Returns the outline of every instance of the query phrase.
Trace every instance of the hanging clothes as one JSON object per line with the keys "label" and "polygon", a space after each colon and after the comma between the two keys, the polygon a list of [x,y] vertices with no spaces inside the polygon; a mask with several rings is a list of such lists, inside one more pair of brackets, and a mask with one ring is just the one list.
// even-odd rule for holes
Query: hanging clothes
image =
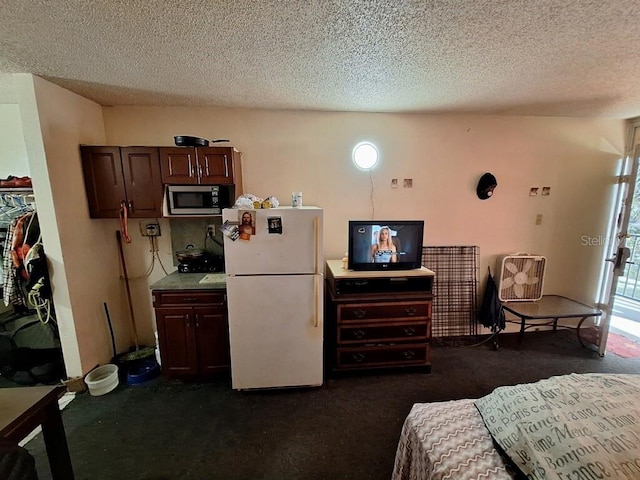
{"label": "hanging clothes", "polygon": [[24,301],[21,302],[21,298],[18,292],[18,286],[15,269],[13,267],[13,262],[11,253],[12,245],[12,240],[16,226],[16,222],[11,222],[5,241],[2,255],[3,261],[3,299],[5,306],[12,304],[24,305]]}
{"label": "hanging clothes", "polygon": [[40,228],[35,209],[19,195],[3,194],[0,198],[0,219],[3,226],[9,225],[6,235],[3,239],[2,254],[2,277],[3,299],[6,306],[11,305],[20,308],[26,308],[27,302],[27,291],[24,286],[29,279],[29,273],[24,262],[30,250],[40,239]]}
{"label": "hanging clothes", "polygon": [[17,219],[16,231],[12,243],[12,250],[11,254],[14,268],[18,271],[20,275],[24,280],[28,280],[29,276],[28,272],[26,268],[25,260],[29,252],[33,245],[40,241],[40,230],[36,211],[25,214]]}
{"label": "hanging clothes", "polygon": [[491,328],[493,332],[502,330],[506,327],[505,314],[502,305],[499,299],[498,290],[490,271],[489,271],[485,290],[481,306],[478,314],[478,318],[481,324],[487,328]]}

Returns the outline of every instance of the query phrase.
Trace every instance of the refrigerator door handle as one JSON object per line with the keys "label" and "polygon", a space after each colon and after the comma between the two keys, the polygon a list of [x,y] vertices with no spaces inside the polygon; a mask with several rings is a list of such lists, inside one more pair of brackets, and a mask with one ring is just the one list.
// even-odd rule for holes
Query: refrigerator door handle
{"label": "refrigerator door handle", "polygon": [[314,282],[314,310],[313,327],[318,329],[319,325],[319,293],[320,289],[318,284],[322,277],[317,275]]}
{"label": "refrigerator door handle", "polygon": [[314,269],[316,274],[320,273],[319,270],[318,260],[319,256],[318,253],[319,241],[319,217],[314,216],[313,220],[314,232]]}

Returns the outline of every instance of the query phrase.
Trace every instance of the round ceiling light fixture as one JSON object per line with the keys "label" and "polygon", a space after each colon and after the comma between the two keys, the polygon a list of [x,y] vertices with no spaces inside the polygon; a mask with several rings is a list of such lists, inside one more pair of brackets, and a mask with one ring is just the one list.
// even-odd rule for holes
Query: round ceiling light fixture
{"label": "round ceiling light fixture", "polygon": [[353,161],[357,167],[364,170],[368,170],[374,167],[378,161],[378,151],[374,144],[365,141],[358,144],[354,147],[352,157],[353,157]]}

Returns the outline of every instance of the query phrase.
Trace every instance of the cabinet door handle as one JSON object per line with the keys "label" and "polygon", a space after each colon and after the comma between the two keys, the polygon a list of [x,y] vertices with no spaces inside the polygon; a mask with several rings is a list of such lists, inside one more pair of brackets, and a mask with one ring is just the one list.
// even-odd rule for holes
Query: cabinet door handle
{"label": "cabinet door handle", "polygon": [[227,155],[225,153],[224,158],[224,174],[227,179],[230,176],[229,171]]}
{"label": "cabinet door handle", "polygon": [[353,311],[354,316],[358,318],[362,318],[366,315],[367,311],[362,309],[358,309]]}
{"label": "cabinet door handle", "polygon": [[405,351],[404,350],[403,355],[406,359],[411,359],[415,356],[415,352],[413,351]]}
{"label": "cabinet door handle", "polygon": [[198,170],[198,177],[202,177],[202,165],[198,162],[197,166]]}
{"label": "cabinet door handle", "polygon": [[352,359],[356,362],[362,362],[365,358],[365,354],[361,353],[353,353],[352,355]]}
{"label": "cabinet door handle", "polygon": [[187,328],[190,328],[190,317],[187,313],[187,315],[185,315],[186,324]]}
{"label": "cabinet door handle", "polygon": [[361,339],[365,337],[366,333],[366,332],[360,329],[352,331],[353,336],[357,339]]}
{"label": "cabinet door handle", "polygon": [[132,201],[129,201],[128,204],[129,211],[133,213],[134,210],[133,203]]}
{"label": "cabinet door handle", "polygon": [[410,327],[405,327],[403,330],[405,334],[405,335],[410,336],[414,335],[416,331],[414,328]]}
{"label": "cabinet door handle", "polygon": [[408,307],[410,308],[406,308],[405,311],[408,317],[409,316],[413,316],[417,313],[417,309],[413,307]]}
{"label": "cabinet door handle", "polygon": [[195,322],[196,328],[199,328],[199,315],[197,314],[195,314]]}
{"label": "cabinet door handle", "polygon": [[194,170],[193,163],[190,158],[188,162],[189,176],[190,177],[194,177]]}

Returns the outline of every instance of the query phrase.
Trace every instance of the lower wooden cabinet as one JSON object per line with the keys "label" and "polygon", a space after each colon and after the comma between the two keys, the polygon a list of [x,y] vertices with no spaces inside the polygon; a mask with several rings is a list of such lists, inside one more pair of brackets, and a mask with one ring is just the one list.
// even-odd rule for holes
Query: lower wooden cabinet
{"label": "lower wooden cabinet", "polygon": [[163,375],[174,378],[183,377],[207,377],[217,375],[228,375],[230,370],[229,342],[226,294],[224,290],[154,290],[152,294],[155,311],[162,368]]}

